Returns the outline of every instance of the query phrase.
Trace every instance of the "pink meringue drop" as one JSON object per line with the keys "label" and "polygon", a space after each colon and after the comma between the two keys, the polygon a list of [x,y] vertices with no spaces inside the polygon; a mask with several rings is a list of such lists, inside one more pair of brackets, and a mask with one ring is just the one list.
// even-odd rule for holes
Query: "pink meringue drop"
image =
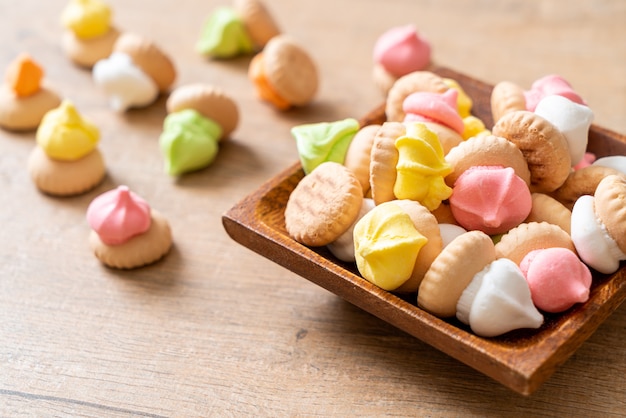
{"label": "pink meringue drop", "polygon": [[520,263],[520,268],[529,285],[533,302],[537,308],[546,312],[556,313],[565,311],[575,304],[588,301],[592,277],[590,270],[572,251],[564,248],[548,248],[529,252]]}
{"label": "pink meringue drop", "polygon": [[532,205],[532,199],[530,191],[526,183],[515,172],[512,167],[490,166],[474,166],[465,171],[455,182],[452,194],[449,200],[452,213],[457,222],[467,230],[480,230],[489,235],[494,235],[504,233],[523,222],[530,212]]}
{"label": "pink meringue drop", "polygon": [[463,121],[457,110],[457,106],[458,90],[451,88],[443,93],[436,93],[420,91],[413,93],[406,97],[403,103],[403,109],[406,115],[404,121],[430,122],[434,122],[445,126],[452,129],[462,135],[465,128]]}
{"label": "pink meringue drop", "polygon": [[526,107],[528,111],[534,112],[537,105],[543,98],[552,95],[557,95],[565,97],[574,102],[582,105],[586,105],[585,101],[577,94],[569,83],[565,79],[558,75],[547,75],[533,82],[530,89],[524,92],[526,103]]}
{"label": "pink meringue drop", "polygon": [[374,46],[373,56],[375,63],[379,64],[388,72],[397,77],[399,77],[415,71],[422,70],[429,65],[431,57],[431,48],[429,43],[419,35],[414,25],[404,25],[406,26],[395,27],[388,30],[379,37]]}
{"label": "pink meringue drop", "polygon": [[87,210],[87,221],[92,229],[96,232],[104,243],[110,245],[120,245],[135,236],[144,233],[151,227],[151,210],[149,204],[143,199],[129,190],[127,186],[121,185],[115,189],[104,193],[94,199],[90,204]]}

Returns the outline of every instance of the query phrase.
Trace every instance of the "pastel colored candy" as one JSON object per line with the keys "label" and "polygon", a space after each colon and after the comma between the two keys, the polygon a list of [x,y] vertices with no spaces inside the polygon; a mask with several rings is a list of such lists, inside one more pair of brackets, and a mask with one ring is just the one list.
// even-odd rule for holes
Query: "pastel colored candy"
{"label": "pastel colored candy", "polygon": [[105,34],[110,29],[111,13],[111,9],[107,4],[98,0],[70,0],[62,12],[61,18],[61,22],[64,27],[72,31],[78,37],[84,39],[91,39]]}
{"label": "pastel colored candy", "polygon": [[458,93],[456,89],[449,89],[442,94],[421,91],[410,94],[405,99],[402,106],[405,114],[405,121],[424,121],[428,122],[432,121],[447,126],[462,135],[465,127],[462,119],[457,110],[457,99]]}
{"label": "pastel colored candy", "polygon": [[456,181],[449,201],[453,215],[459,224],[469,230],[480,230],[489,235],[504,233],[523,222],[531,211],[532,199],[528,186],[515,172],[512,167],[490,166],[474,166],[465,171]]}
{"label": "pastel colored candy", "polygon": [[352,118],[345,119],[332,122],[325,122],[306,124],[296,126],[291,129],[291,133],[295,139],[299,156],[304,172],[307,174],[313,171],[320,163],[331,161],[343,164],[348,148],[352,140],[359,129],[359,124],[357,120]]}
{"label": "pastel colored candy", "polygon": [[229,7],[218,7],[205,22],[200,38],[196,45],[196,49],[200,54],[216,58],[231,58],[240,55],[252,53],[254,49],[254,46],[246,31],[244,24],[234,9]]}
{"label": "pastel colored candy", "polygon": [[415,200],[421,203],[430,210],[436,209],[442,201],[447,199],[452,194],[452,189],[445,184],[444,177],[452,171],[451,167],[445,160],[442,147],[436,135],[421,123],[406,123],[406,134],[396,139],[395,145],[398,150],[398,162],[396,166],[397,175],[393,190],[397,199],[406,199]]}
{"label": "pastel colored candy", "polygon": [[623,253],[615,240],[610,236],[594,210],[594,197],[590,195],[583,195],[577,199],[572,209],[571,224],[571,237],[579,257],[589,266],[602,273],[609,274],[613,273],[618,270],[621,260],[626,260],[626,254]]}
{"label": "pastel colored candy", "polygon": [[567,141],[571,159],[572,166],[577,165],[583,158],[587,148],[589,129],[594,117],[593,111],[588,106],[579,104],[563,96],[557,95],[551,95],[543,98],[536,106],[535,113],[541,116],[550,122],[563,133]]}
{"label": "pastel colored candy", "polygon": [[92,123],[88,120],[82,117],[72,102],[68,100],[64,100],[61,105],[45,114],[36,132],[36,139],[37,143],[45,152],[51,158],[66,161],[75,161],[85,156],[95,149],[100,137],[99,129]]}
{"label": "pastel colored candy", "polygon": [[413,222],[408,214],[392,201],[380,204],[370,211],[357,222],[354,228],[354,235],[355,255],[357,267],[362,277],[385,290],[395,290],[410,278],[420,249],[426,244],[427,240],[415,227]]}
{"label": "pastel colored candy", "polygon": [[115,111],[123,112],[133,107],[143,107],[147,106],[155,101],[159,93],[159,88],[150,76],[143,72],[141,68],[135,65],[130,56],[124,53],[118,52],[114,52],[107,58],[99,61],[94,65],[92,74],[94,81],[105,93],[108,96],[110,105]]}
{"label": "pastel colored candy", "polygon": [[531,251],[524,258],[520,264],[520,268],[529,285],[533,302],[537,308],[546,312],[556,313],[565,311],[577,303],[582,303],[588,301],[592,276],[588,267],[571,250],[556,247]]}
{"label": "pastel colored candy", "polygon": [[381,65],[388,72],[397,77],[405,75],[411,72],[421,70],[425,68],[429,65],[431,57],[431,48],[429,43],[422,37],[418,33],[414,25],[404,25],[406,26],[393,27],[382,34],[377,40],[374,46],[373,57],[375,62]]}
{"label": "pastel colored candy", "polygon": [[159,138],[160,149],[165,159],[165,170],[169,175],[176,176],[209,166],[214,160],[218,152],[218,141],[222,132],[220,125],[205,117],[195,110],[191,109],[185,109],[168,115],[164,120],[163,131]]}
{"label": "pastel colored candy", "polygon": [[87,221],[92,229],[97,233],[103,243],[110,245],[120,245],[135,236],[148,230],[151,223],[150,206],[145,200],[129,190],[127,186],[122,185],[98,196],[91,202],[87,210]]}
{"label": "pastel colored candy", "polygon": [[497,336],[513,330],[525,328],[539,328],[543,323],[543,316],[533,304],[529,286],[520,269],[512,260],[501,258],[492,262],[476,275],[463,292],[457,303],[457,318],[462,322],[469,325],[474,333],[480,336],[489,337]]}
{"label": "pastel colored candy", "polygon": [[444,247],[446,246],[457,237],[468,231],[460,226],[455,224],[445,223],[439,223],[440,234],[442,238],[443,246]]}
{"label": "pastel colored candy", "polygon": [[557,95],[565,97],[576,103],[584,105],[585,103],[583,99],[576,93],[568,81],[558,75],[547,75],[533,82],[530,89],[524,92],[524,94],[526,105],[526,110],[534,112],[537,105],[544,97],[552,95]]}

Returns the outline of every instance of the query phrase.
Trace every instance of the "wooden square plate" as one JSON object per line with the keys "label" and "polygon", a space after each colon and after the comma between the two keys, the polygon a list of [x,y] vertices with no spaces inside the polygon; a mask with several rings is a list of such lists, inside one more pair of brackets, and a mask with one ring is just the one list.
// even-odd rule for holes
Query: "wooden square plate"
{"label": "wooden square plate", "polygon": [[[517,330],[495,338],[482,338],[471,333],[467,327],[455,319],[442,320],[418,308],[415,297],[408,299],[377,287],[360,277],[355,265],[340,261],[324,248],[309,248],[294,241],[286,232],[283,213],[290,194],[304,175],[299,163],[295,163],[235,205],[222,218],[224,228],[235,241],[326,289],[342,298],[494,379],[512,390],[525,395],[531,394],[569,357],[626,298],[626,275],[623,264],[619,271],[611,275],[603,275],[595,272],[589,300],[559,315],[545,315],[545,324],[538,330]],[[487,126],[491,126],[490,97],[492,86],[446,68],[438,67],[431,70],[444,77],[455,79],[473,100],[473,114],[482,119]],[[626,155],[626,137],[594,125],[590,130],[588,151],[595,153],[598,157],[609,155]],[[383,122],[385,118],[383,105],[361,119],[363,125]]]}

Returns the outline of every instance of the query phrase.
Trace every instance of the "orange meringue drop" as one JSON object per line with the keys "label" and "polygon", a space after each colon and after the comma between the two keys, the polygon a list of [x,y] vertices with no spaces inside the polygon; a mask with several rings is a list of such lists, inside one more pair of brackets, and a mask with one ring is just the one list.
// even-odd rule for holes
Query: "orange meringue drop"
{"label": "orange meringue drop", "polygon": [[41,86],[41,81],[44,75],[43,69],[26,53],[22,53],[13,61],[7,69],[5,77],[7,83],[15,94],[19,97],[27,97],[39,91]]}

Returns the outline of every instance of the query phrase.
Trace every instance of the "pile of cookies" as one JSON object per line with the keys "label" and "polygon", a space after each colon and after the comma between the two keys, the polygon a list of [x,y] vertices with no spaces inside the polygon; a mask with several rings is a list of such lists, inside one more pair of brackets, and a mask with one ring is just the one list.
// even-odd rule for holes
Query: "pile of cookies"
{"label": "pile of cookies", "polygon": [[490,131],[471,114],[472,101],[457,82],[422,69],[396,79],[386,98],[386,121],[380,125],[359,126],[354,119],[297,126],[292,129],[305,175],[291,194],[284,210],[286,231],[296,241],[308,246],[326,246],[340,260],[354,264],[363,278],[390,292],[415,295],[417,306],[441,318],[456,317],[478,335],[492,337],[520,328],[540,328],[544,313],[560,313],[588,300],[592,279],[591,269],[612,274],[626,258],[626,204],[626,157],[595,158],[585,152],[593,113],[565,79],[553,75],[537,80],[528,91],[508,81],[494,86],[491,101],[494,125]]}

